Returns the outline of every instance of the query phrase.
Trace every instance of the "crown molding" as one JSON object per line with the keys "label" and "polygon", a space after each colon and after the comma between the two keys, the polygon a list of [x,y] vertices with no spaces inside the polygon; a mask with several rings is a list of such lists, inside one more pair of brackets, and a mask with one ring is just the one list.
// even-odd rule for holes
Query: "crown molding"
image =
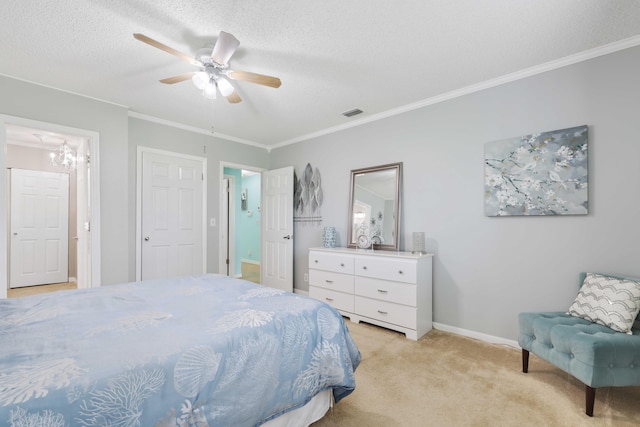
{"label": "crown molding", "polygon": [[361,118],[347,123],[327,128],[316,132],[305,134],[271,145],[267,145],[260,143],[167,120],[131,111],[128,106],[47,85],[0,73],[1,76],[94,100],[121,107],[126,108],[130,117],[160,124],[196,133],[252,146],[270,151],[274,149],[316,138],[373,122],[456,98],[519,80],[539,74],[561,68],[640,45],[640,35],[635,36],[542,64],[452,91],[393,109]]}
{"label": "crown molding", "polygon": [[171,127],[180,129],[195,133],[227,140],[252,146],[270,151],[270,147],[256,142],[224,134],[218,132],[214,132],[193,126],[183,124],[139,113],[129,110],[128,112],[128,116],[134,118],[168,126]]}
{"label": "crown molding", "polygon": [[93,97],[88,95],[56,87],[41,83],[36,82],[7,74],[0,73],[0,76],[6,77],[12,79],[23,82],[53,90],[77,96],[84,98],[93,100],[112,105],[128,109],[129,107],[125,105],[102,99]]}
{"label": "crown molding", "polygon": [[423,100],[362,118],[351,122],[296,137],[270,146],[271,149],[279,148],[362,125],[439,103],[466,95],[498,86],[571,65],[640,45],[640,35],[588,50],[556,60],[545,63],[480,83],[468,86]]}

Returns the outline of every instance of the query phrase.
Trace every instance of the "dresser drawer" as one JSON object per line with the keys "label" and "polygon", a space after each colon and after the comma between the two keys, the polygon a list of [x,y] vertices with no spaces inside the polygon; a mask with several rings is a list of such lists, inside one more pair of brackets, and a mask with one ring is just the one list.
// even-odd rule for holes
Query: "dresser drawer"
{"label": "dresser drawer", "polygon": [[353,294],[348,294],[315,286],[311,285],[309,287],[309,296],[326,303],[339,310],[352,313],[354,312],[354,298]]}
{"label": "dresser drawer", "polygon": [[356,256],[354,260],[355,275],[408,283],[416,283],[417,277],[417,264],[415,260],[410,260],[394,258],[367,256]]}
{"label": "dresser drawer", "polygon": [[355,296],[355,312],[359,315],[386,322],[411,329],[416,329],[416,308],[360,296]]}
{"label": "dresser drawer", "polygon": [[417,298],[416,289],[416,285],[406,283],[387,281],[366,277],[355,276],[355,294],[359,296],[363,296],[374,299],[415,307]]}
{"label": "dresser drawer", "polygon": [[354,274],[354,259],[352,255],[346,254],[327,253],[319,251],[313,251],[309,253],[309,268],[348,274]]}
{"label": "dresser drawer", "polygon": [[342,292],[350,293],[354,293],[354,276],[335,272],[311,269],[309,271],[309,285],[311,285]]}

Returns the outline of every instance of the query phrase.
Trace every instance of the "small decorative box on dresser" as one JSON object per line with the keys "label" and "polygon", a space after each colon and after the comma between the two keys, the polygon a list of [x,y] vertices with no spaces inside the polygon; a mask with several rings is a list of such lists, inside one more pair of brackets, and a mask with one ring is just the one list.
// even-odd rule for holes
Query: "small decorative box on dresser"
{"label": "small decorative box on dresser", "polygon": [[432,329],[432,254],[416,255],[409,252],[376,251],[346,248],[319,248],[310,248],[309,257],[309,295],[330,304],[342,314],[357,323],[363,321],[405,333],[407,338],[417,340]]}

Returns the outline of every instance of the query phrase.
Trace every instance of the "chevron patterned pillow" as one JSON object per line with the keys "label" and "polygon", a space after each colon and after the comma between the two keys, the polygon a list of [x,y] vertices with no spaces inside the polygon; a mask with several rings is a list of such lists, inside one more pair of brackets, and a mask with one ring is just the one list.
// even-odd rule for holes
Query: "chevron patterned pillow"
{"label": "chevron patterned pillow", "polygon": [[615,278],[593,273],[587,273],[580,291],[568,311],[569,315],[582,318],[608,327],[616,331],[632,334],[631,329],[640,310],[640,283],[631,280]]}

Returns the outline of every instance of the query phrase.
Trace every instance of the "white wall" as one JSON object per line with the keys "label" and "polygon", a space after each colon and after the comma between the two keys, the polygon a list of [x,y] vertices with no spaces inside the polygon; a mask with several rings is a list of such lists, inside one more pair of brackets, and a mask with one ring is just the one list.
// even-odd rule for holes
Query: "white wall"
{"label": "white wall", "polygon": [[[517,339],[517,314],[522,311],[566,310],[575,296],[579,271],[609,272],[640,277],[640,228],[637,224],[640,217],[640,141],[640,46],[629,49],[332,134],[273,150],[270,157],[270,169],[292,164],[300,175],[308,161],[321,172],[324,197],[322,208],[323,224],[315,226],[297,224],[295,231],[295,289],[309,289],[302,276],[308,271],[307,249],[321,244],[322,226],[331,225],[337,228],[340,245],[345,245],[351,169],[400,161],[404,163],[403,198],[401,233],[403,248],[410,250],[412,231],[426,231],[428,251],[434,252],[434,322],[513,340]],[[483,204],[484,146],[486,142],[585,124],[589,126],[589,214],[585,216],[531,217],[485,217]]]}

